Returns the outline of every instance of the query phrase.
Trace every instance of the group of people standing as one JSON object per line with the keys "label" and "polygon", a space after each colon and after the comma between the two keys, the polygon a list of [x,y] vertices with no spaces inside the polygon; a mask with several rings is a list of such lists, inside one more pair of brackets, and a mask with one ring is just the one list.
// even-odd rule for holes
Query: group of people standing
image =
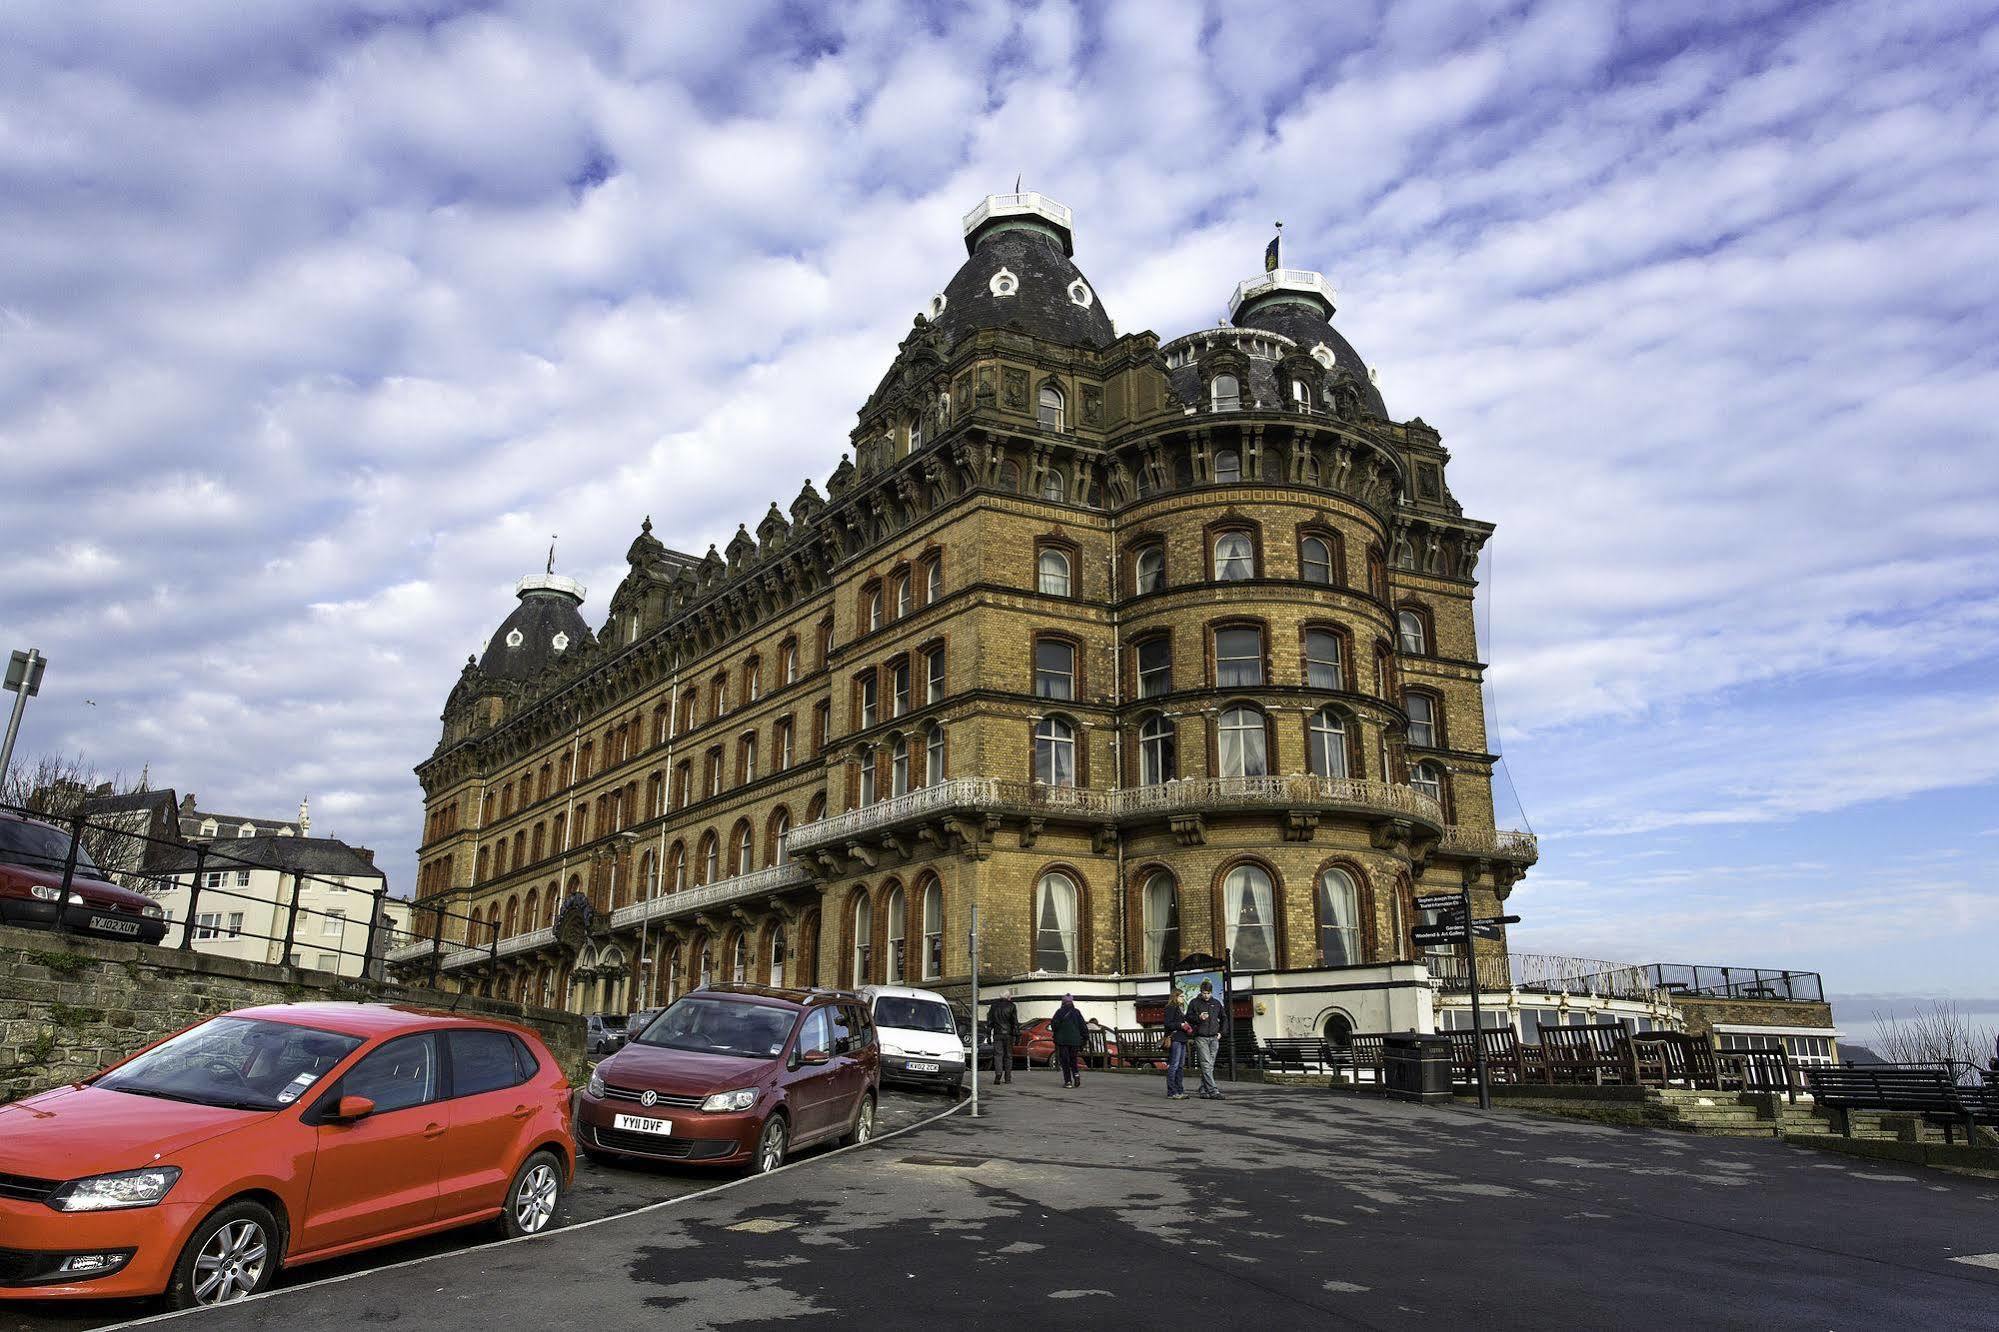
{"label": "group of people standing", "polygon": [[[1213,994],[1213,982],[1203,979],[1197,995],[1182,1006],[1176,992],[1168,995],[1164,1017],[1164,1033],[1167,1043],[1166,1094],[1170,1100],[1189,1099],[1184,1086],[1184,1073],[1190,1045],[1196,1058],[1200,1081],[1198,1096],[1207,1099],[1224,1098],[1213,1076],[1225,1017],[1222,1003]],[[1081,1086],[1081,1061],[1090,1025],[1071,995],[1065,995],[1050,1022],[1050,1034],[1065,1089]],[[1020,1038],[1021,1020],[1010,989],[992,1002],[988,1015],[995,1083],[1011,1083],[1013,1074],[1013,1048]]]}

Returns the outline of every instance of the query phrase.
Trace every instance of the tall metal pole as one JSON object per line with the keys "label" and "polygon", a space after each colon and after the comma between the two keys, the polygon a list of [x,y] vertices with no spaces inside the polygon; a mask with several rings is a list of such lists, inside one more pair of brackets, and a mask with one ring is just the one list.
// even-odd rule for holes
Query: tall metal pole
{"label": "tall metal pole", "polygon": [[28,698],[37,693],[46,661],[34,647],[23,654],[16,650],[9,665],[6,687],[16,693],[4,739],[0,744],[0,785],[11,770],[11,758]]}
{"label": "tall metal pole", "polygon": [[[979,1005],[979,953],[978,908],[974,903],[970,909],[970,929],[968,937],[971,962],[971,986],[970,1019],[972,1027],[970,1035],[971,1057],[971,1117],[980,1117],[979,1065],[977,1039],[977,1029]],[[999,1040],[996,1033],[993,1040]]]}
{"label": "tall metal pole", "polygon": [[1491,1110],[1492,1102],[1483,1033],[1481,993],[1475,946],[1476,932],[1473,926],[1471,885],[1465,882],[1461,891],[1463,934],[1473,1016],[1474,1054],[1480,1109]]}

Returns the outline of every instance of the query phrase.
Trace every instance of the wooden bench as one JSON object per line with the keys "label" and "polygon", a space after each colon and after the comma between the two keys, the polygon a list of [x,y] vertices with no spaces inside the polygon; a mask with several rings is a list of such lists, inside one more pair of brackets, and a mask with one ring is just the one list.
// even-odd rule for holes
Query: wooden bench
{"label": "wooden bench", "polygon": [[1707,1038],[1669,1031],[1631,1033],[1628,1038],[1633,1052],[1635,1080],[1648,1086],[1721,1090],[1721,1070],[1714,1047]]}
{"label": "wooden bench", "polygon": [[1774,1049],[1734,1050],[1716,1051],[1715,1058],[1722,1089],[1775,1094],[1781,1091],[1793,1103],[1803,1083],[1803,1069],[1792,1058],[1786,1049]]}
{"label": "wooden bench", "polygon": [[1346,1045],[1333,1047],[1328,1050],[1330,1066],[1336,1074],[1344,1071],[1349,1080],[1358,1085],[1364,1078],[1379,1087],[1383,1085],[1384,1047],[1384,1033],[1357,1033],[1352,1035]]}
{"label": "wooden bench", "polygon": [[1628,1032],[1621,1022],[1580,1025],[1539,1025],[1541,1055],[1537,1068],[1545,1084],[1574,1083],[1636,1082],[1636,1067]]}
{"label": "wooden bench", "polygon": [[1981,1089],[1960,1088],[1948,1070],[1931,1065],[1881,1065],[1850,1067],[1813,1067],[1805,1073],[1817,1105],[1836,1110],[1842,1135],[1851,1137],[1851,1112],[1855,1110],[1902,1111],[1921,1114],[1926,1121],[1939,1124],[1945,1131],[1947,1144],[1954,1142],[1955,1127],[1965,1127],[1968,1142],[1982,1110],[1990,1114],[1994,1108],[1984,1105],[1981,1098],[1967,1103],[1966,1094],[1977,1096]]}
{"label": "wooden bench", "polygon": [[[1517,1033],[1510,1027],[1484,1028],[1477,1035],[1483,1038],[1489,1080],[1496,1083],[1523,1083],[1527,1076],[1526,1052],[1519,1042]],[[1474,1032],[1467,1029],[1446,1031],[1452,1045],[1453,1079],[1455,1083],[1474,1084],[1477,1077],[1477,1046]]]}
{"label": "wooden bench", "polygon": [[1319,1037],[1275,1037],[1261,1041],[1263,1068],[1268,1071],[1292,1071],[1303,1073],[1327,1070],[1332,1064],[1332,1054]]}
{"label": "wooden bench", "polygon": [[1115,1029],[1113,1033],[1118,1047],[1116,1063],[1128,1067],[1146,1067],[1164,1063],[1167,1058],[1167,1037],[1163,1028],[1137,1028],[1133,1029]]}

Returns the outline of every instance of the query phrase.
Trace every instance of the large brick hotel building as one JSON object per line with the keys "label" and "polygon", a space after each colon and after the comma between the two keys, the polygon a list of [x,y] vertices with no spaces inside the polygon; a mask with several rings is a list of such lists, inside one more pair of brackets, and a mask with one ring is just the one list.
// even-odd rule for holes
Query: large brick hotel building
{"label": "large brick hotel building", "polygon": [[989,198],[964,219],[967,261],[916,318],[853,428],[850,460],[701,559],[668,550],[644,523],[599,631],[581,618],[584,589],[552,574],[522,580],[518,605],[449,695],[440,745],[418,770],[427,798],[416,930],[440,936],[449,980],[527,1002],[614,1013],[679,994],[708,978],[831,984],[905,980],[955,989],[969,981],[968,912],[980,908],[982,977],[1033,998],[1071,989],[1110,1022],[1160,990],[1164,966],[1188,953],[1228,954],[1266,1034],[1429,1025],[1430,981],[1408,941],[1417,893],[1471,889],[1490,913],[1536,858],[1533,837],[1495,827],[1473,607],[1477,558],[1492,528],[1463,514],[1436,430],[1391,417],[1368,369],[1333,325],[1333,290],[1320,273],[1280,268],[1241,282],[1228,302],[1230,322],[1173,339],[1115,331],[1102,298],[1074,264],[1070,210],[1030,192]]}

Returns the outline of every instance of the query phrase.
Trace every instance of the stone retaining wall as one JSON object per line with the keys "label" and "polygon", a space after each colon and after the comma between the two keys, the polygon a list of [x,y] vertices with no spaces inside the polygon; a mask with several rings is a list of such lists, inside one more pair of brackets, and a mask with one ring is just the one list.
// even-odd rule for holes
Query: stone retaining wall
{"label": "stone retaining wall", "polygon": [[337,976],[326,972],[243,961],[187,951],[0,926],[0,1104],[88,1075],[168,1034],[225,1011],[260,1004],[335,1000],[413,1004],[514,1021],[537,1031],[576,1083],[588,1077],[582,1017],[489,999]]}

